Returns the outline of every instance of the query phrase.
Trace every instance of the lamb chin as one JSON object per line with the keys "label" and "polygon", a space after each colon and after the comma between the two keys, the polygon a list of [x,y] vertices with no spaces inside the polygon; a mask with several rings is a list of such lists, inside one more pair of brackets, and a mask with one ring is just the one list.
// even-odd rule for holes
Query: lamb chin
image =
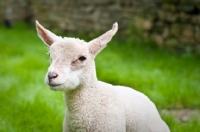
{"label": "lamb chin", "polygon": [[56,91],[63,91],[63,89],[58,87],[50,87],[51,90]]}
{"label": "lamb chin", "polygon": [[62,90],[62,85],[56,85],[48,84],[50,89],[56,91],[62,91],[63,89]]}

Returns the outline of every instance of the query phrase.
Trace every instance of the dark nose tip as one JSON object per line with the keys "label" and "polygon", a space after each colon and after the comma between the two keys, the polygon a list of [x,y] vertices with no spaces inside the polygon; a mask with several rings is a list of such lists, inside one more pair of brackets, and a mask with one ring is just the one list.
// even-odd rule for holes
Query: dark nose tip
{"label": "dark nose tip", "polygon": [[58,74],[54,73],[56,72],[51,72],[49,73],[48,74],[48,79],[50,80],[54,79],[58,77]]}

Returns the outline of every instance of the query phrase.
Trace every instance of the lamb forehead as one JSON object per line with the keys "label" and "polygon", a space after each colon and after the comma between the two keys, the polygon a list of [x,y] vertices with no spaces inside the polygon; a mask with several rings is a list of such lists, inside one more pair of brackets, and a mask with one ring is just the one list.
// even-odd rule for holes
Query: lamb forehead
{"label": "lamb forehead", "polygon": [[52,46],[50,48],[50,53],[53,54],[58,54],[56,55],[63,54],[70,54],[68,55],[73,56],[81,54],[86,54],[88,53],[87,44],[85,41],[79,39],[73,38],[64,38],[61,40],[56,41],[53,45],[52,43]]}

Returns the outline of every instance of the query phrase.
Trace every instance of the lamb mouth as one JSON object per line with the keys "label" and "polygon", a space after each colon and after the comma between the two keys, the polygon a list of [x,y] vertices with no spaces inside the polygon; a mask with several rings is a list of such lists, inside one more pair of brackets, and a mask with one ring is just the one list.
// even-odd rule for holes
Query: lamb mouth
{"label": "lamb mouth", "polygon": [[63,84],[47,84],[51,87],[57,87]]}

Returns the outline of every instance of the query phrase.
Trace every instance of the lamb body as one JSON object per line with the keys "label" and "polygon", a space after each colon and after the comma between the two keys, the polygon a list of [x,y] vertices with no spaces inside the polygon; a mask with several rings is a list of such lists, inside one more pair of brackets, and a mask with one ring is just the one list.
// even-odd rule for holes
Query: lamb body
{"label": "lamb body", "polygon": [[45,80],[52,90],[59,90],[63,91],[66,107],[66,112],[63,124],[63,132],[102,132],[169,132],[169,128],[161,118],[155,106],[147,96],[131,88],[120,86],[114,86],[105,82],[97,81],[94,58],[106,45],[111,39],[117,31],[118,27],[117,23],[114,24],[112,29],[101,36],[87,43],[87,42],[78,39],[70,38],[65,38],[59,37],[43,27],[36,20],[36,25],[39,37],[48,45],[50,46],[50,52],[51,64],[48,70]]}

